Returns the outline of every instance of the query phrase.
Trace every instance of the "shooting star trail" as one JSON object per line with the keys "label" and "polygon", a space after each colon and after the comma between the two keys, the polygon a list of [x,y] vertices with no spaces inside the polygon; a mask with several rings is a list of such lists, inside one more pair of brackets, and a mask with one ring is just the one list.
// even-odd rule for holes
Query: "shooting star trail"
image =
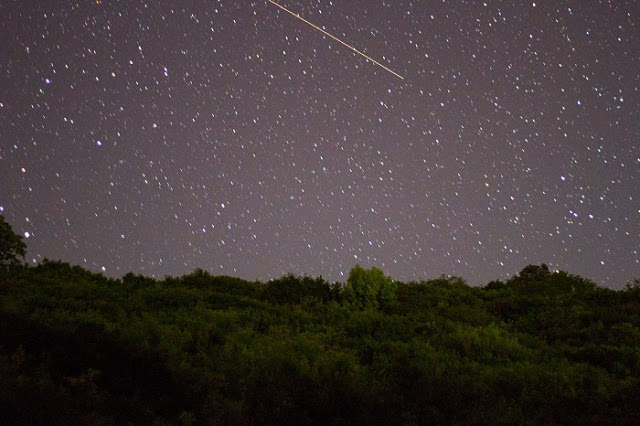
{"label": "shooting star trail", "polygon": [[350,49],[374,63],[402,80],[405,78],[389,68],[382,64],[343,41],[300,16],[292,12],[283,6],[279,4],[272,0],[268,0],[269,2],[283,10],[293,16],[314,28],[326,35],[337,41]]}

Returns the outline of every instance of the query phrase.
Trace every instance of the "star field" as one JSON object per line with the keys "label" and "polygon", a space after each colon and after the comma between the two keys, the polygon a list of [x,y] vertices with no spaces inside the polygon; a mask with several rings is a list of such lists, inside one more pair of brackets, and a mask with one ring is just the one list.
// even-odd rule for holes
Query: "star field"
{"label": "star field", "polygon": [[465,1],[278,1],[284,6],[404,76],[403,81],[266,1],[76,1],[62,0],[54,2],[3,2],[0,11],[0,212],[27,241],[29,262],[57,258],[117,277],[131,271],[151,276],[181,275],[200,267],[214,274],[266,280],[291,272],[343,281],[352,265],[377,266],[393,278],[405,281],[427,279],[444,274],[459,275],[475,286],[511,276],[528,264],[544,263],[617,289],[640,274],[640,124],[639,92],[640,12],[636,1],[531,2]]}

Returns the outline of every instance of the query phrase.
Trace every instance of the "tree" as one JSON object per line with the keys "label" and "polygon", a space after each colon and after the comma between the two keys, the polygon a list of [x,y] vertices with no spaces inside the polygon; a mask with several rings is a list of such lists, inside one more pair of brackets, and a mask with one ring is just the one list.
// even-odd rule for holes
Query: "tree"
{"label": "tree", "polygon": [[369,306],[378,306],[380,302],[387,303],[394,299],[396,294],[397,284],[390,278],[384,275],[383,271],[375,267],[368,270],[364,269],[360,265],[356,265],[350,271],[345,292],[347,298],[362,307]]}
{"label": "tree", "polygon": [[541,280],[546,278],[551,274],[547,265],[543,263],[540,266],[536,265],[528,265],[520,272],[519,277],[526,280]]}
{"label": "tree", "polygon": [[22,237],[14,233],[10,224],[5,221],[4,216],[0,215],[0,268],[5,268],[16,265],[21,263],[20,258],[21,258],[23,262],[26,254],[26,245],[23,241]]}

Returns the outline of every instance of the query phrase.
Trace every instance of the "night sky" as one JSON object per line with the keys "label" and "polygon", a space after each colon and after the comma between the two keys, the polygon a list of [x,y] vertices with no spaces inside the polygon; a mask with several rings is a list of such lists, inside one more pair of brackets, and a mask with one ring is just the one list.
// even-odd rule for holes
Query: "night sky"
{"label": "night sky", "polygon": [[399,78],[267,1],[67,1],[3,1],[0,5],[0,212],[28,244],[27,260],[60,259],[116,278],[130,271],[159,278],[188,273],[199,267],[211,273],[265,281],[290,272],[344,282],[353,265],[376,266],[398,281],[425,280],[445,274],[461,276],[474,286],[513,276],[528,264],[543,264],[594,280],[599,285],[619,288],[640,275],[640,8],[637,1],[411,1],[407,0],[311,1],[278,0],[281,4],[405,77]]}

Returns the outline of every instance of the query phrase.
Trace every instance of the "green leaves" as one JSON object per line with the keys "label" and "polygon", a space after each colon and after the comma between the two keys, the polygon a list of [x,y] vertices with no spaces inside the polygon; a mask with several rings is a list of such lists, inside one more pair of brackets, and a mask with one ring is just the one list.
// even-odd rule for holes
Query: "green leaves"
{"label": "green leaves", "polygon": [[45,261],[35,267],[11,268],[0,283],[0,406],[9,408],[2,414],[13,424],[49,423],[184,424],[455,424],[592,423],[637,424],[640,420],[637,402],[640,395],[640,300],[637,283],[621,291],[600,288],[580,277],[532,265],[510,280],[483,288],[468,286],[461,278],[444,275],[421,283],[396,283],[377,268],[353,267],[346,285],[326,283],[323,279],[289,274],[267,283],[249,282],[233,277],[216,277],[200,269],[184,276],[159,280],[129,273],[117,281],[62,262]]}
{"label": "green leaves", "polygon": [[346,298],[358,308],[375,307],[387,305],[394,300],[396,295],[397,285],[392,279],[384,275],[383,271],[375,267],[368,270],[364,269],[360,265],[356,265],[350,272],[345,290],[344,290]]}

